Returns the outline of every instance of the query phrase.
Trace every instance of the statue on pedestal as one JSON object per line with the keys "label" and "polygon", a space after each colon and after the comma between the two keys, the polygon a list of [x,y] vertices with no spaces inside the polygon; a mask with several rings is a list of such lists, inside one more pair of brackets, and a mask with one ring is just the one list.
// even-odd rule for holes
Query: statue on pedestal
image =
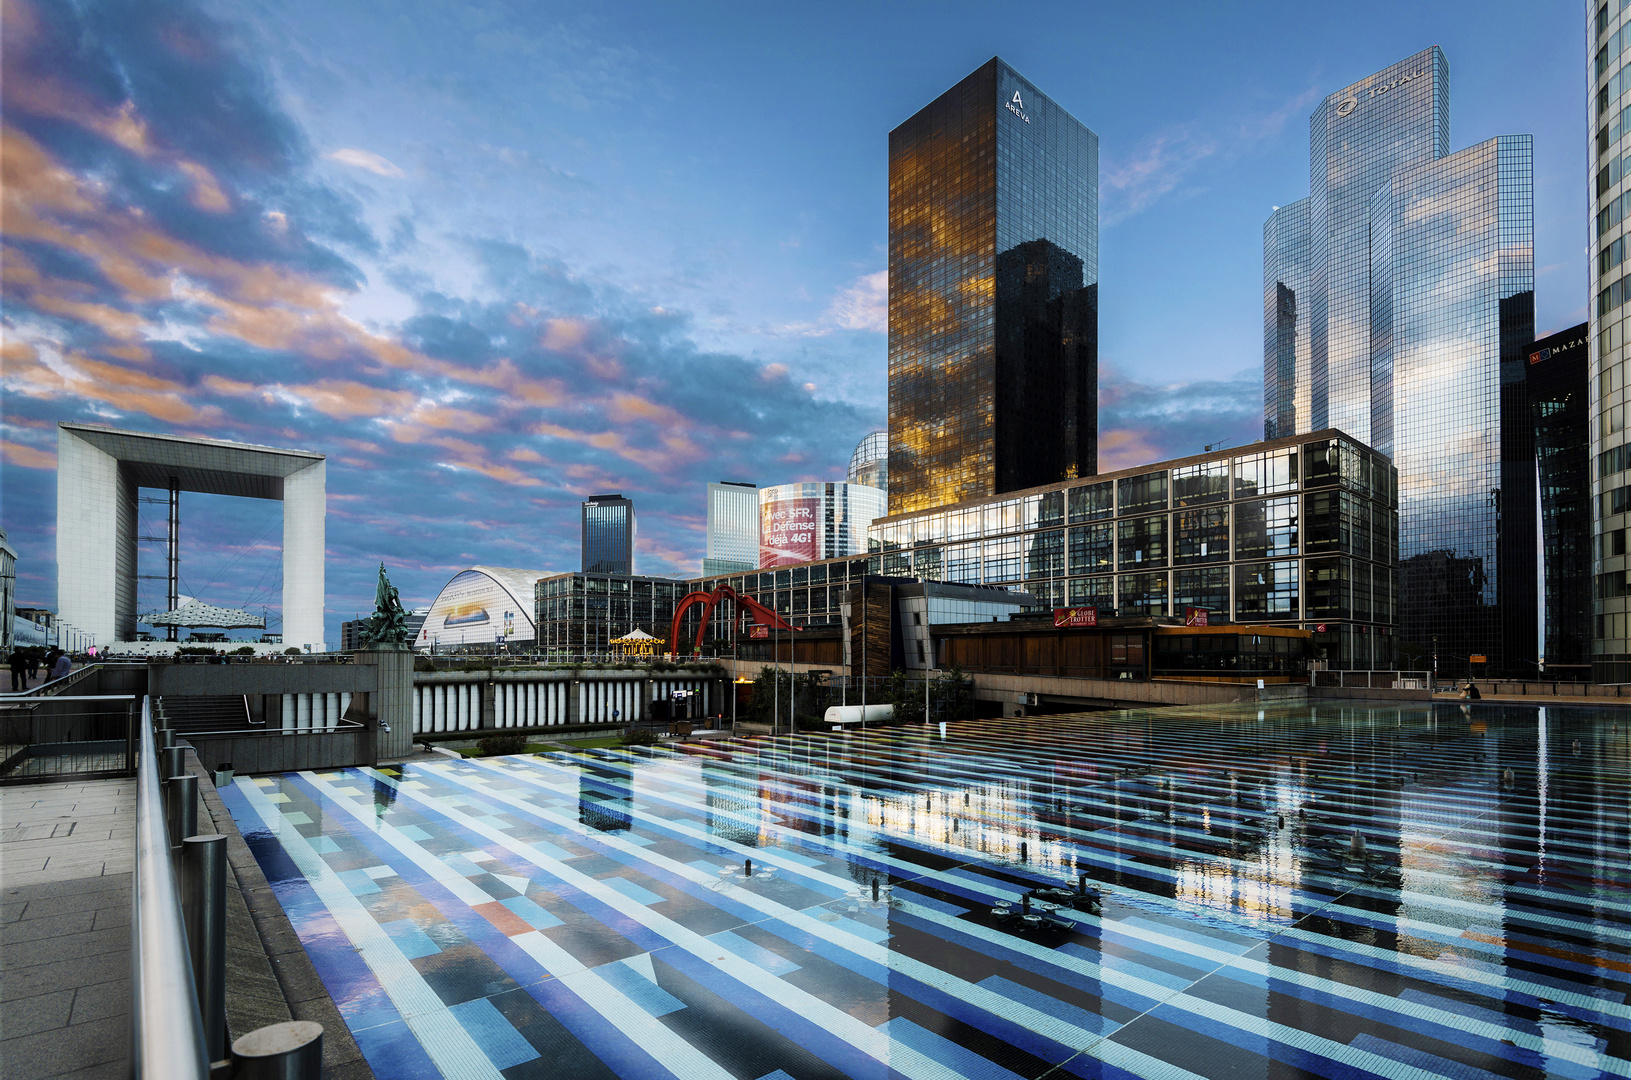
{"label": "statue on pedestal", "polygon": [[383,561],[380,565],[376,593],[376,609],[358,633],[359,644],[366,649],[408,645],[407,615],[400,601],[398,590],[390,584]]}

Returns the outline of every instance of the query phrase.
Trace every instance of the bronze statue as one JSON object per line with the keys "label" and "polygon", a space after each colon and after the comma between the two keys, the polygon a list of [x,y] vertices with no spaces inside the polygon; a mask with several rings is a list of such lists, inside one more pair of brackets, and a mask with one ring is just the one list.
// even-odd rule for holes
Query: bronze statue
{"label": "bronze statue", "polygon": [[402,606],[397,589],[391,585],[382,561],[380,565],[376,594],[376,609],[358,633],[359,644],[365,647],[375,647],[394,644],[406,645],[408,641],[406,613]]}

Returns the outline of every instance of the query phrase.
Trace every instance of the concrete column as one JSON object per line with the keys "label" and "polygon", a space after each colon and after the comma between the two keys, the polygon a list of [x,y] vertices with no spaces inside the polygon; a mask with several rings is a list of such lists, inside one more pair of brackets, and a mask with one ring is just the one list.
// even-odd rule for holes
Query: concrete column
{"label": "concrete column", "polygon": [[283,590],[282,601],[284,644],[297,647],[312,646],[314,651],[322,649],[324,639],[326,462],[320,461],[283,478]]}
{"label": "concrete column", "polygon": [[566,723],[575,724],[587,722],[583,716],[583,684],[581,678],[573,678],[566,685]]}
{"label": "concrete column", "polygon": [[[413,681],[413,653],[403,645],[393,648],[377,648],[358,652],[358,661],[375,665],[378,672],[377,689],[371,698],[375,718],[374,761],[403,757],[411,751],[413,734],[415,689]],[[383,729],[389,725],[389,733]]]}
{"label": "concrete column", "polygon": [[[485,691],[480,704],[480,714],[477,726],[483,729],[493,729],[498,727],[498,683],[492,679],[485,683]],[[507,725],[513,725],[513,719],[509,719]]]}

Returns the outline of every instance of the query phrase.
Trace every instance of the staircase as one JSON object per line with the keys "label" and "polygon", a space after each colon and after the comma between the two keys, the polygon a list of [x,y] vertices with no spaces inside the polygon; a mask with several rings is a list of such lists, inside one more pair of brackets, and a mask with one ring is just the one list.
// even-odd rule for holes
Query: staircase
{"label": "staircase", "polygon": [[242,696],[169,696],[155,699],[154,710],[160,726],[173,728],[180,735],[244,730],[251,726],[246,697]]}

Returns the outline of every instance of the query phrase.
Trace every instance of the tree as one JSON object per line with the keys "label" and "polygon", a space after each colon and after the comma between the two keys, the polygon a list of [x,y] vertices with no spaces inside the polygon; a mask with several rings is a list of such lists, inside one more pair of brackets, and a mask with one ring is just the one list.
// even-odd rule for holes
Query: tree
{"label": "tree", "polygon": [[973,680],[955,666],[939,674],[932,688],[932,700],[934,719],[938,721],[951,721],[973,719]]}
{"label": "tree", "polygon": [[905,671],[897,669],[890,674],[887,692],[888,701],[893,707],[893,719],[899,723],[922,723],[924,719],[924,684],[921,680],[908,679]]}

